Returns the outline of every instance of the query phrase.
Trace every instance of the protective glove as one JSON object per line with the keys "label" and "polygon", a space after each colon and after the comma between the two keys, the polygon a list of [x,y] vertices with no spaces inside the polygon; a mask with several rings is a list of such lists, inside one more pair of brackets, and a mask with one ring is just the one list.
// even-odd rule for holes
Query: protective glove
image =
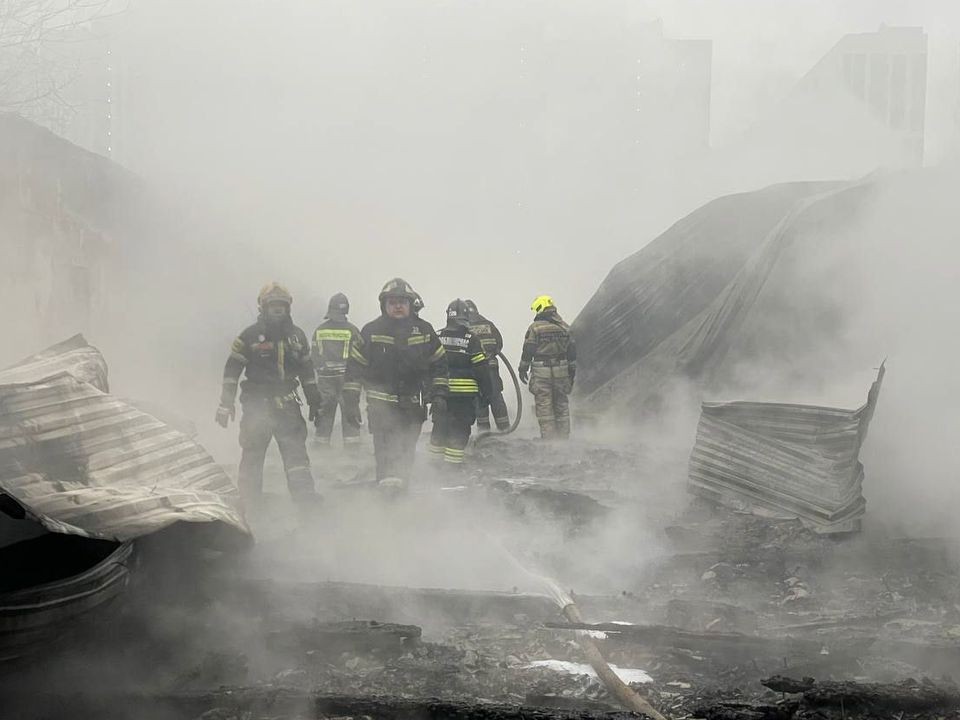
{"label": "protective glove", "polygon": [[433,398],[431,405],[431,416],[435,418],[446,413],[447,409],[447,401],[445,397],[441,396],[438,396]]}
{"label": "protective glove", "polygon": [[321,413],[322,405],[318,403],[313,404],[309,405],[309,409],[308,420],[315,423],[319,420]]}
{"label": "protective glove", "polygon": [[524,384],[528,384],[529,380],[529,369],[522,366],[519,370],[519,377],[520,381]]}
{"label": "protective glove", "polygon": [[217,410],[215,420],[222,428],[227,428],[230,420],[235,419],[235,408],[232,406],[228,406],[220,405]]}

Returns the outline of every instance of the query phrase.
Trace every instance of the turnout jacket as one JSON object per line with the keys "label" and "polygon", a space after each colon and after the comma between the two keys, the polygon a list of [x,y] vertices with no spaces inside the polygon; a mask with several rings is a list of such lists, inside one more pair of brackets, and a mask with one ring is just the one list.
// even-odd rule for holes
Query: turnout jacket
{"label": "turnout jacket", "polygon": [[249,399],[273,398],[278,400],[295,399],[298,384],[302,386],[308,404],[313,405],[320,401],[306,334],[288,318],[275,326],[269,325],[261,317],[257,322],[243,330],[233,343],[223,373],[221,405],[229,407],[234,404],[241,375],[245,373],[246,377],[242,384],[242,401]]}
{"label": "turnout jacket", "polygon": [[447,396],[449,384],[447,356],[433,327],[426,321],[415,316],[402,319],[391,318],[384,314],[364,326],[351,347],[345,377],[344,394],[358,393],[364,388],[368,402],[410,404],[420,404],[422,389],[424,402],[439,396]]}
{"label": "turnout jacket", "polygon": [[575,372],[576,364],[576,347],[568,326],[562,319],[554,308],[549,308],[535,316],[534,322],[529,326],[524,340],[520,368],[529,369],[530,365],[537,362],[554,365],[564,363],[568,365],[572,376]]}
{"label": "turnout jacket", "polygon": [[488,358],[483,349],[480,338],[467,327],[459,324],[446,325],[440,332],[438,337],[446,353],[449,373],[449,396],[453,398],[457,397],[474,396],[481,392],[488,397],[492,394],[492,382]]}
{"label": "turnout jacket", "polygon": [[483,350],[488,359],[490,367],[499,370],[498,354],[502,351],[503,345],[503,339],[501,333],[494,323],[480,315],[475,321],[470,323],[470,330],[479,340]]}
{"label": "turnout jacket", "polygon": [[339,378],[345,375],[351,348],[360,336],[360,331],[351,323],[342,317],[329,317],[317,327],[314,333],[311,346],[311,356],[318,378]]}

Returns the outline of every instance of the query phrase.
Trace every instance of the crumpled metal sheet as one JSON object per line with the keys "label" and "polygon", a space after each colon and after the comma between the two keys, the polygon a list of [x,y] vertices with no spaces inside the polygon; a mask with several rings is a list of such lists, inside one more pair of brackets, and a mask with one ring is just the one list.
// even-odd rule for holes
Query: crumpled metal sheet
{"label": "crumpled metal sheet", "polygon": [[30,657],[46,650],[53,644],[62,640],[88,619],[103,619],[106,613],[125,592],[128,586],[133,553],[133,543],[125,542],[114,546],[111,552],[82,572],[49,582],[0,594],[0,669],[6,664]]}
{"label": "crumpled metal sheet", "polygon": [[251,535],[241,510],[239,492],[223,470],[197,441],[107,392],[107,366],[101,354],[78,336],[0,372],[0,492],[9,496],[47,529],[54,532],[120,541],[132,540],[178,522],[216,523],[223,527],[211,539],[228,547],[246,543]]}
{"label": "crumpled metal sheet", "polygon": [[864,472],[859,453],[876,406],[885,370],[882,365],[863,406],[855,410],[791,404],[745,402],[703,403],[695,445],[690,456],[688,488],[692,493],[738,509],[798,518],[814,530],[825,533],[856,531],[865,509],[862,487]]}

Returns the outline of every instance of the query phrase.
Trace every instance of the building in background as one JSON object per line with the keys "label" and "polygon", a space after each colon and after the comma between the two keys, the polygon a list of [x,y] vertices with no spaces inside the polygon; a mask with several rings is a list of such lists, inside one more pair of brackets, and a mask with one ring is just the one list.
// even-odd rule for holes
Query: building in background
{"label": "building in background", "polygon": [[[800,83],[798,90],[805,93],[819,94],[824,97],[840,88],[861,105],[871,118],[889,130],[894,158],[899,158],[901,166],[918,166],[923,163],[927,84],[927,35],[921,27],[890,27],[882,25],[877,32],[850,34],[843,37],[807,74]],[[831,108],[826,106],[824,112],[830,114]]]}
{"label": "building in background", "polygon": [[125,280],[121,265],[129,232],[126,218],[134,206],[136,183],[133,177],[111,161],[89,152],[18,116],[0,113],[0,239],[0,302],[6,310],[5,342],[0,350],[0,367],[79,332],[88,333],[105,323],[103,310],[112,302],[118,304],[119,290]]}

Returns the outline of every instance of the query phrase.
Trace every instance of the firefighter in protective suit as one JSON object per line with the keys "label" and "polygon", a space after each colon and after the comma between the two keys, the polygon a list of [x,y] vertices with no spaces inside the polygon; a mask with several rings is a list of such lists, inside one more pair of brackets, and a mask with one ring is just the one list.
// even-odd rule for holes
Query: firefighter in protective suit
{"label": "firefighter in protective suit", "polygon": [[324,446],[330,444],[337,408],[341,407],[341,422],[344,447],[357,446],[360,440],[359,406],[346,408],[346,403],[359,402],[356,394],[343,395],[344,380],[351,347],[359,336],[359,330],[346,319],[349,309],[349,300],[343,293],[337,293],[330,299],[325,320],[316,329],[313,336],[311,355],[316,373],[321,405],[315,423],[317,441]]}
{"label": "firefighter in protective suit", "polygon": [[235,401],[241,375],[245,373],[240,399],[242,410],[239,437],[242,453],[239,469],[239,487],[244,500],[256,502],[262,491],[264,458],[271,440],[276,439],[282,459],[289,491],[297,499],[316,498],[315,489],[305,445],[307,433],[297,386],[302,386],[313,420],[320,403],[307,336],[291,319],[292,295],[283,287],[275,282],[262,287],[258,297],[259,317],[255,323],[242,331],[234,341],[223,372],[221,401],[216,416],[217,423],[226,428],[235,415]]}
{"label": "firefighter in protective suit", "polygon": [[473,300],[468,299],[464,301],[467,308],[471,332],[479,338],[483,350],[487,357],[490,370],[491,386],[489,393],[482,393],[479,402],[477,422],[478,430],[487,431],[491,430],[490,419],[491,409],[497,429],[501,431],[509,429],[510,421],[506,404],[503,397],[503,382],[499,372],[498,354],[502,351],[503,345],[502,335],[496,325],[482,315]]}
{"label": "firefighter in protective suit", "polygon": [[541,429],[541,437],[545,439],[566,438],[570,436],[569,394],[572,389],[576,372],[576,348],[568,326],[559,315],[552,298],[546,294],[535,299],[531,307],[536,315],[525,336],[519,370],[521,382],[528,383],[535,400],[535,412]]}
{"label": "firefighter in protective suit", "polygon": [[443,412],[449,385],[446,354],[432,326],[413,314],[413,304],[418,296],[409,284],[400,277],[386,282],[379,296],[381,316],[365,325],[350,351],[343,393],[352,406],[362,388],[366,394],[368,419],[373,437],[377,479],[382,487],[402,488],[410,479],[417,441],[427,415],[426,404],[432,403],[434,412]]}
{"label": "firefighter in protective suit", "polygon": [[491,371],[479,337],[470,328],[468,307],[464,301],[457,299],[450,303],[447,310],[447,324],[438,335],[447,357],[449,377],[449,392],[446,405],[442,412],[433,407],[433,427],[430,446],[431,455],[454,466],[462,465],[472,426],[476,419],[477,405],[481,396],[489,397],[492,390]]}

